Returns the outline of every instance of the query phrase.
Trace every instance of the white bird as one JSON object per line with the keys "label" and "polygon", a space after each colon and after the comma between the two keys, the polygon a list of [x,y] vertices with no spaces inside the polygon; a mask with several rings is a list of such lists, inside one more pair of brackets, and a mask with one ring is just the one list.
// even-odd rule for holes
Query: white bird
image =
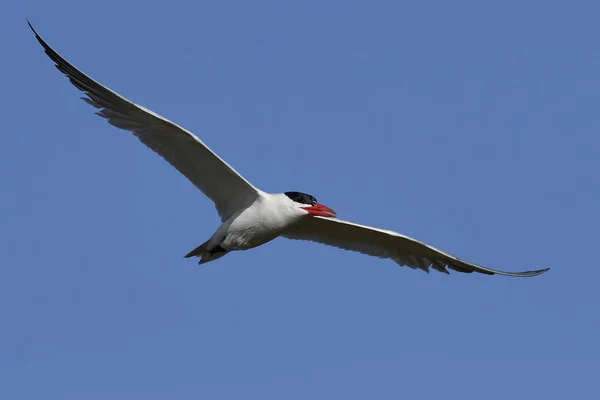
{"label": "white bird", "polygon": [[232,251],[250,249],[266,243],[278,237],[312,241],[381,258],[391,259],[398,264],[429,272],[429,267],[448,274],[447,268],[464,273],[477,272],[490,275],[496,274],[519,277],[537,276],[549,269],[545,269],[523,272],[504,272],[483,267],[463,260],[419,241],[392,231],[365,226],[335,218],[335,211],[319,203],[312,195],[296,192],[273,194],[261,191],[245,179],[192,133],[146,108],[132,102],[90,78],[64,59],[47,44],[29,24],[40,44],[59,70],[68,77],[72,84],[87,95],[83,100],[99,110],[97,114],[107,119],[110,124],[133,133],[141,142],[166,160],[215,203],[222,224],[208,240],[190,252],[185,257],[199,257],[200,264],[215,260]]}

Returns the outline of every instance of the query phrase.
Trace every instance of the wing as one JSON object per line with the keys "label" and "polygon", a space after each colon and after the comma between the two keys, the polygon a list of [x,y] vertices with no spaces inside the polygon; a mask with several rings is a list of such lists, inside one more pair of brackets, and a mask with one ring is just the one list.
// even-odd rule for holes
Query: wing
{"label": "wing", "polygon": [[245,208],[255,200],[259,191],[217,155],[192,133],[155,113],[130,101],[95,81],[77,69],[58,54],[41,38],[28,21],[29,25],[48,56],[56,65],[57,69],[67,76],[72,84],[87,95],[83,100],[100,110],[97,114],[107,119],[109,123],[119,128],[130,131],[144,144],[162,157],[186,177],[209,198],[213,201],[223,221],[236,211]]}
{"label": "wing", "polygon": [[313,217],[306,217],[282,236],[291,239],[305,240],[312,241],[381,258],[388,258],[400,265],[404,265],[414,269],[419,268],[429,272],[430,267],[441,272],[448,273],[446,268],[465,273],[477,272],[490,275],[495,274],[518,277],[527,277],[539,275],[547,271],[548,269],[515,273],[498,271],[467,262],[419,241],[392,231],[379,229],[333,218]]}

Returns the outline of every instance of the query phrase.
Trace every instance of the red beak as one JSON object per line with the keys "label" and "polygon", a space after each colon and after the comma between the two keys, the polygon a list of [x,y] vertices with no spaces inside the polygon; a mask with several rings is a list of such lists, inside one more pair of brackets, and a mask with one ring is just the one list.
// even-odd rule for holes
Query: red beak
{"label": "red beak", "polygon": [[300,207],[303,209],[307,211],[310,215],[326,217],[335,217],[336,215],[335,211],[328,207],[324,205],[316,203],[315,205],[306,207]]}

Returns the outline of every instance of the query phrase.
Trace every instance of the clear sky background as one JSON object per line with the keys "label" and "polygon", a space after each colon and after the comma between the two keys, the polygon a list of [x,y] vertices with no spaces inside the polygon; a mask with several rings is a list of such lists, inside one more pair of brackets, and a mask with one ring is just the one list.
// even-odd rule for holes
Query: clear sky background
{"label": "clear sky background", "polygon": [[[0,16],[2,94],[0,103],[0,399],[398,399],[599,398],[600,344],[599,184],[600,8],[596,2],[516,1],[425,1],[408,4],[397,1],[99,1],[4,1]],[[479,264],[513,271],[550,267],[548,274],[532,279],[415,271],[385,261],[314,244],[279,239],[252,251],[236,253],[202,267],[182,256],[209,237],[220,224],[211,202],[179,173],[126,132],[111,127],[79,98],[81,94],[55,69],[27,27],[25,17],[69,61],[107,86],[193,131],[252,182],[267,192],[305,191],[336,210],[339,217],[402,232]]]}

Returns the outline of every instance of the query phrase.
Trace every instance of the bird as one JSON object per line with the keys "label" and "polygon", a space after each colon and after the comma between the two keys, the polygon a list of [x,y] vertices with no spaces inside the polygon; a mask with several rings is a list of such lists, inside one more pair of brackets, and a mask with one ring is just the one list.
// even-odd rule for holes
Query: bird
{"label": "bird", "polygon": [[515,277],[533,277],[545,272],[550,268],[520,272],[509,272],[491,269],[469,262],[417,240],[393,231],[381,229],[339,219],[334,210],[318,202],[314,196],[298,191],[290,191],[282,193],[267,193],[257,188],[208,147],[204,142],[191,132],[148,109],[131,101],[89,77],[67,61],[47,44],[27,19],[28,24],[47,55],[74,86],[85,94],[84,101],[98,110],[96,114],[104,118],[113,126],[132,133],[145,145],[173,166],[214,203],[222,223],[210,238],[188,253],[184,258],[197,257],[199,265],[216,260],[234,251],[249,250],[280,237],[297,240],[311,241],[384,259],[390,259],[399,265],[428,272],[432,269],[449,275],[449,270],[465,273],[475,272],[488,275],[501,275]]}

